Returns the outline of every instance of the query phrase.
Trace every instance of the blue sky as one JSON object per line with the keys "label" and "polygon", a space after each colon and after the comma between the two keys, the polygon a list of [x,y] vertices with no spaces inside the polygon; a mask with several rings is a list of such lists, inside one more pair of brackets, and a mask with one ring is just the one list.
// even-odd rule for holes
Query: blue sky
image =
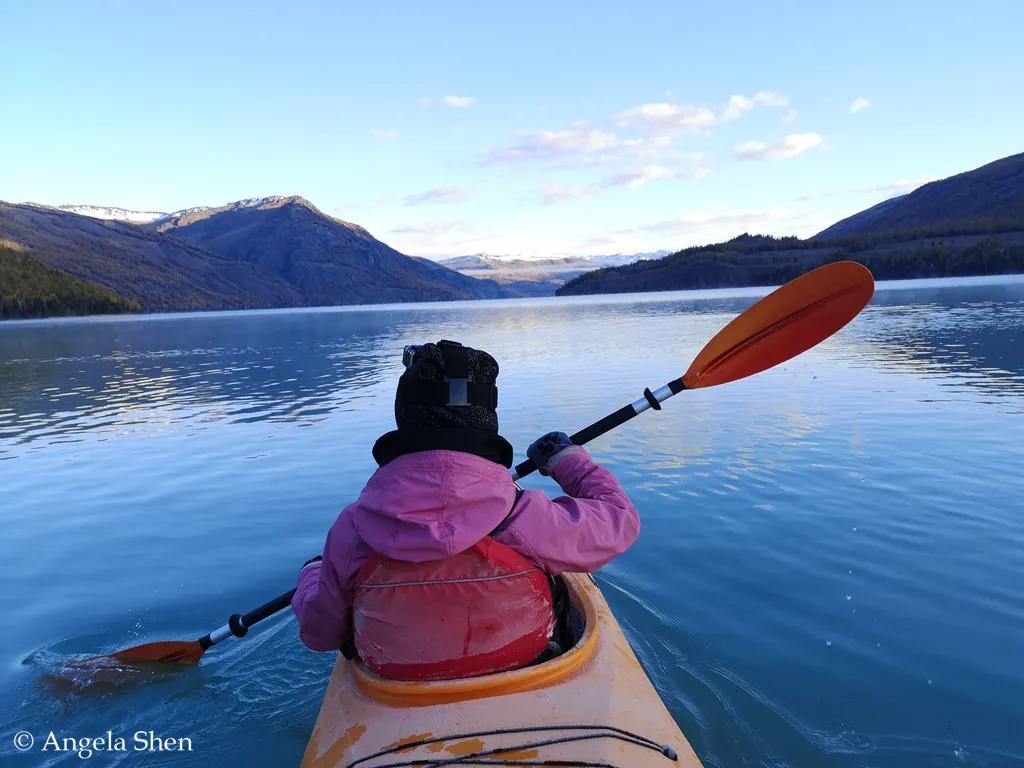
{"label": "blue sky", "polygon": [[806,235],[893,194],[1024,150],[1023,2],[908,2],[420,3],[61,3],[0,1],[0,110],[0,200],[49,204],[85,203],[164,211],[274,194],[301,194],[332,215],[364,225],[377,237],[411,255],[443,256],[477,252],[539,256],[672,249],[731,237],[744,231]]}

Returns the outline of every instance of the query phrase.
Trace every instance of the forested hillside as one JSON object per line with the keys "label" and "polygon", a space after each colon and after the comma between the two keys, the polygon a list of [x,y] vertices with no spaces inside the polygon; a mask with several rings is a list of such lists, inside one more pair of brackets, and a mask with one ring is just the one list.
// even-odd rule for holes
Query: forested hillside
{"label": "forested hillside", "polygon": [[69,315],[110,314],[141,311],[138,302],[121,297],[108,290],[42,265],[29,252],[13,243],[0,241],[0,318],[18,318]]}
{"label": "forested hillside", "polygon": [[566,283],[557,293],[561,295],[691,289],[779,284],[821,264],[851,258],[869,267],[877,279],[892,279],[1024,273],[1024,154],[1017,154],[957,176],[924,185],[912,193],[888,200],[838,223],[809,239],[743,235],[724,243],[687,248],[660,259],[586,273]]}
{"label": "forested hillside", "polygon": [[877,280],[1019,273],[1024,272],[1024,231],[997,235],[984,234],[935,236],[900,240],[878,236],[863,236],[824,241],[744,235],[724,243],[685,249],[662,259],[589,272],[568,282],[558,291],[558,295],[660,291],[780,284],[822,264],[845,259],[856,260],[871,269]]}
{"label": "forested hillside", "polygon": [[816,235],[814,239],[828,239],[851,235],[885,234],[906,237],[941,229],[947,232],[1000,232],[1024,229],[1024,153],[1003,158],[976,169],[924,185],[912,192],[883,202],[834,224]]}

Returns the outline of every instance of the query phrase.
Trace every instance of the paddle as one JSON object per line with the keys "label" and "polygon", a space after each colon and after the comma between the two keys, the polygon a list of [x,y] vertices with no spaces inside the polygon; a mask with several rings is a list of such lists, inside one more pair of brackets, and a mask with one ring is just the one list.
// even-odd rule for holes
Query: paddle
{"label": "paddle", "polygon": [[[683,376],[654,391],[645,388],[643,398],[612,413],[573,435],[573,443],[583,445],[650,408],[660,410],[662,401],[682,391],[726,383],[760,372],[792,358],[820,343],[851,321],[870,300],[875,286],[870,271],[858,263],[846,261],[823,266],[795,279],[761,299],[733,320],[706,345]],[[111,654],[110,658],[126,663],[157,662],[196,664],[207,649],[230,636],[243,637],[251,626],[288,606],[295,591],[291,590],[247,614],[231,616],[227,624],[196,641],[148,643]],[[518,465],[512,473],[513,480],[524,477],[537,469],[531,460]]]}
{"label": "paddle", "polygon": [[[726,383],[758,373],[786,361],[815,346],[849,323],[871,299],[874,291],[873,277],[868,269],[856,262],[844,261],[822,266],[793,280],[764,297],[734,319],[704,346],[683,376],[654,391],[645,388],[642,398],[604,417],[571,436],[573,444],[583,445],[649,409],[660,410],[663,401],[682,391]],[[516,466],[512,474],[515,481],[537,470],[531,459]]]}
{"label": "paddle", "polygon": [[296,589],[292,589],[247,614],[233,614],[225,625],[195,641],[166,641],[147,643],[110,654],[109,657],[121,662],[128,663],[163,662],[196,665],[205,651],[214,645],[231,636],[244,637],[251,626],[289,606]]}

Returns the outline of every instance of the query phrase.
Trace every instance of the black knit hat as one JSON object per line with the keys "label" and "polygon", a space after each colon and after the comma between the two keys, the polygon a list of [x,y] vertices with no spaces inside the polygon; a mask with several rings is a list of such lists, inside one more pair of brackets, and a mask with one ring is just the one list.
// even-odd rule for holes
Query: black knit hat
{"label": "black knit hat", "polygon": [[[447,369],[445,352],[438,344],[425,344],[417,348],[400,380],[395,403],[395,413],[396,423],[400,431],[418,431],[442,429],[464,429],[479,430],[496,434],[498,430],[498,420],[494,402],[486,404],[444,405],[415,403],[405,393],[415,391],[421,385],[444,385],[453,373]],[[499,371],[498,362],[487,352],[467,347],[461,347],[459,352],[464,352],[466,369],[465,374],[470,386],[489,391],[494,387]]]}
{"label": "black knit hat", "polygon": [[383,435],[374,443],[373,456],[381,466],[405,454],[433,450],[446,450],[473,454],[506,467],[512,467],[513,448],[498,432],[496,379],[499,371],[498,363],[488,353],[443,340],[439,343],[405,348],[406,369],[399,381],[395,405],[397,429]]}

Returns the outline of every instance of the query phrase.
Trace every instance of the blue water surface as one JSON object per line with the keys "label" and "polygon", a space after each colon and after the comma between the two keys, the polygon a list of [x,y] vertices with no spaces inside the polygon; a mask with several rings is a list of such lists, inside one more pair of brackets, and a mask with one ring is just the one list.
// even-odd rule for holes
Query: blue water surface
{"label": "blue water surface", "polygon": [[[681,373],[706,341],[763,291],[734,290],[581,298],[0,323],[0,762],[14,766],[83,764],[79,755],[39,751],[45,736],[128,735],[140,730],[193,740],[191,753],[96,753],[84,764],[146,766],[295,765],[310,733],[334,658],[303,648],[290,613],[267,621],[245,639],[220,645],[196,668],[123,689],[114,681],[71,693],[44,682],[70,658],[152,640],[196,637],[292,586],[300,563],[320,550],[326,529],[374,469],[369,446],[390,425],[402,345],[450,337],[489,351],[501,362],[501,429],[522,456],[529,441],[552,428],[571,432]],[[883,283],[872,304],[852,325],[818,348],[772,371],[722,387],[685,393],[592,444],[592,454],[617,473],[643,515],[642,537],[631,550],[602,571],[598,579],[652,679],[706,766],[886,767],[1013,766],[1024,760],[1024,278]],[[22,729],[38,739],[34,749],[19,754],[11,740]],[[549,479],[531,477],[528,484],[558,491]]]}

